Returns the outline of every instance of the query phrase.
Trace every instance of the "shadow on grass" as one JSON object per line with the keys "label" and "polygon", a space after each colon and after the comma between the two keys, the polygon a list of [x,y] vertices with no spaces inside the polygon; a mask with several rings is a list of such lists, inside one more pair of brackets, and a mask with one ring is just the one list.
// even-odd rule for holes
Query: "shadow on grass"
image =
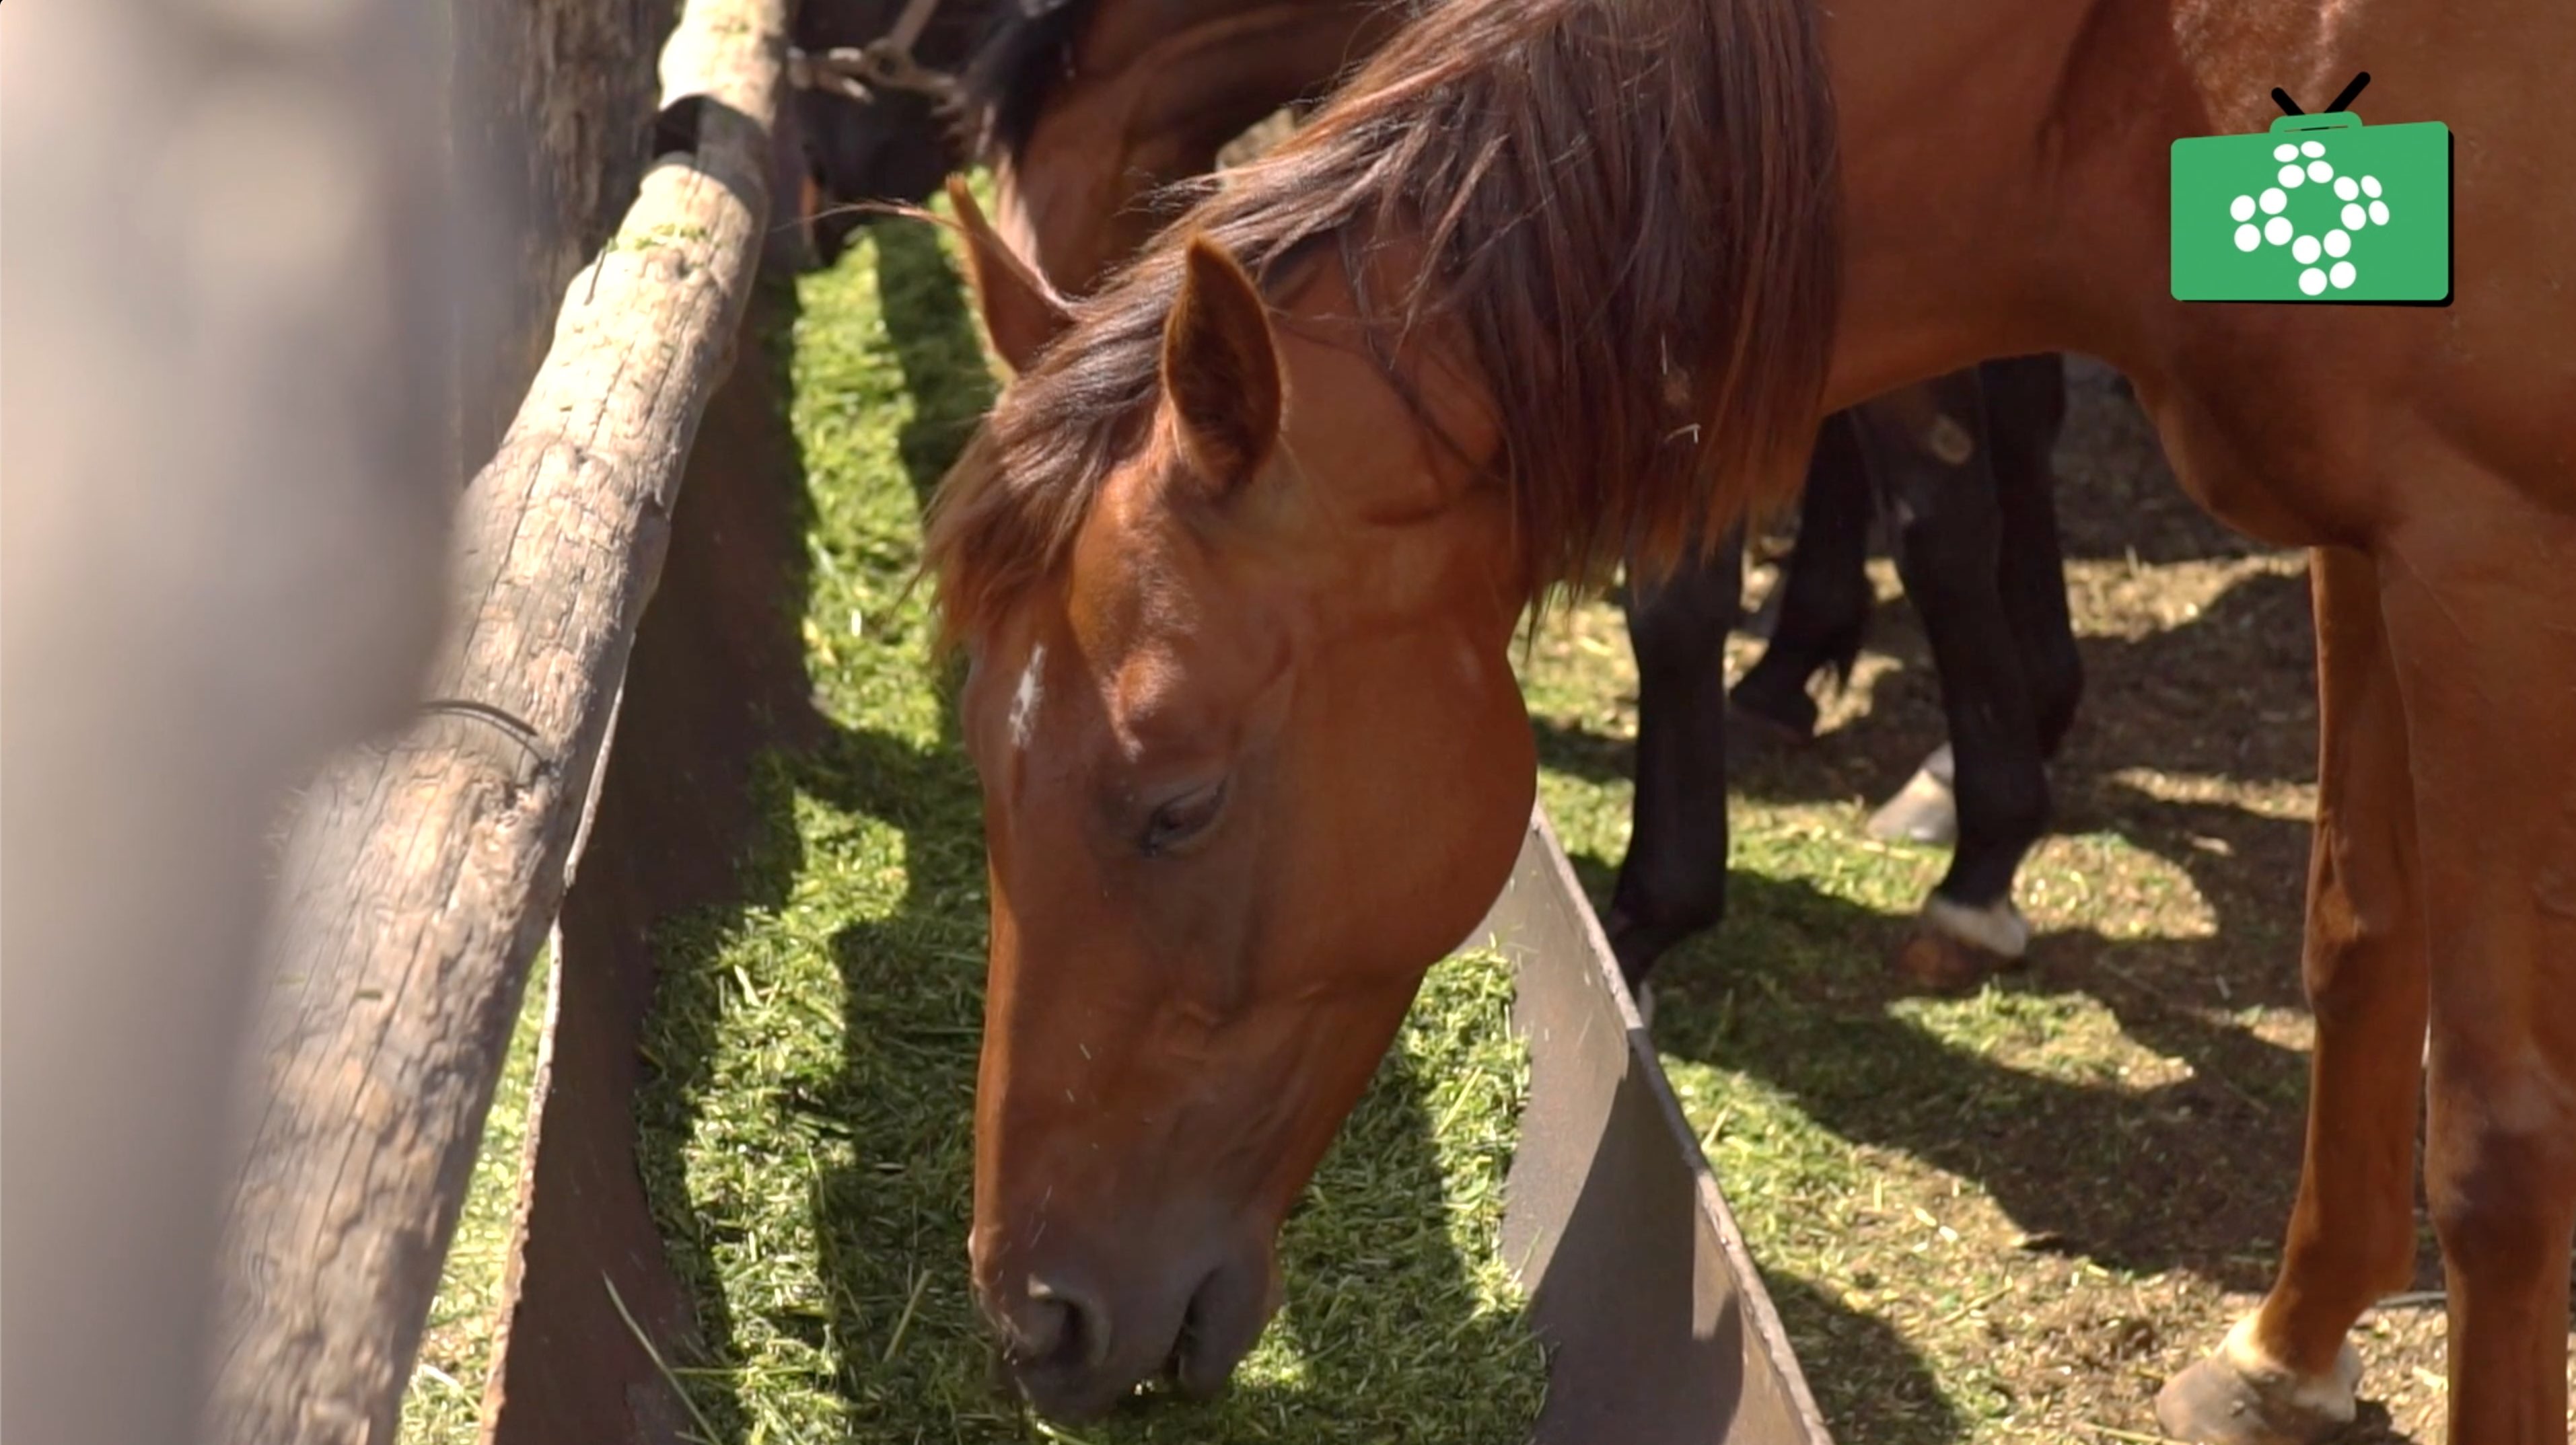
{"label": "shadow on grass", "polygon": [[[2037,1248],[2139,1273],[2188,1270],[2233,1291],[2267,1287],[2277,1233],[2288,1214],[2303,1118],[2305,1059],[2242,1030],[2128,991],[2098,990],[2130,1038],[2190,1066],[2187,1077],[2141,1090],[2111,1080],[2097,1086],[2020,1071],[1938,1038],[1893,1007],[1907,994],[1883,963],[1905,924],[1797,882],[1737,871],[1730,879],[1735,906],[1725,927],[1680,946],[1656,967],[1656,1043],[1665,1054],[1749,1074],[1782,1090],[1815,1125],[1856,1144],[1893,1149],[1980,1184]],[[2005,995],[2055,994],[2147,945],[2095,939],[2079,967],[2036,967],[2000,981]],[[1612,867],[1595,855],[1577,855],[1576,868],[1596,900],[1610,887]]]}
{"label": "shadow on grass", "polygon": [[[2258,1293],[2269,1285],[2297,1177],[2306,1092],[2306,1056],[2263,1040],[2227,1016],[2250,1006],[2303,1011],[2298,964],[2309,832],[2304,816],[2280,816],[2281,789],[2314,778],[2314,655],[2304,574],[2251,570],[2169,627],[2139,635],[2085,637],[2086,711],[2052,773],[2059,834],[2110,834],[2184,875],[2214,921],[2214,936],[2115,937],[2084,928],[2035,939],[2029,967],[1997,981],[1995,1004],[2079,992],[2101,1002],[2125,1037],[2180,1068],[2165,1085],[2030,1072],[1990,1058],[1949,1010],[1937,1033],[1911,1019],[1885,961],[1909,924],[1795,882],[1733,871],[1728,922],[1670,954],[1658,968],[1657,1042],[1668,1055],[1738,1071],[1778,1089],[1818,1127],[1856,1145],[1901,1153],[1982,1186],[2025,1236],[2024,1247],[2149,1275],[2175,1270],[2226,1290]],[[1803,750],[1746,748],[1734,757],[1738,796],[1766,804],[1878,802],[1945,733],[1920,621],[1901,600],[1874,619],[1871,644],[1897,662],[1875,678],[1865,715]],[[2229,559],[2264,551],[2195,514],[2156,459],[2104,492],[2060,458],[2071,556],[2120,558],[2126,528],[2154,534],[2129,554],[2147,560]],[[1869,1342],[1846,1341],[1785,1298],[1781,1309],[1835,1424],[1856,1439],[1907,1438]],[[1541,766],[1593,784],[1623,814],[1635,757],[1633,741],[1602,728],[1540,723]],[[1574,860],[1597,907],[1606,905],[1618,859],[1595,854]],[[2142,1348],[2135,1341],[2089,1340],[2064,1347],[2088,1355]],[[2440,1287],[2430,1244],[2419,1254],[2418,1287]],[[2383,1412],[2354,1439],[2393,1439]],[[2105,1375],[2126,1375],[2136,1361],[2105,1359]],[[2097,883],[2062,867],[2053,882]],[[2123,586],[2172,587],[2135,573]],[[2154,492],[2154,516],[2133,510]]]}
{"label": "shadow on grass", "polygon": [[[711,965],[723,948],[753,926],[752,920],[784,907],[803,860],[787,791],[772,752],[753,759],[748,779],[750,824],[727,903],[655,921],[656,984],[639,1046],[646,1067],[636,1095],[637,1164],[673,1277],[693,1309],[693,1338],[666,1343],[693,1406],[738,1438],[747,1411],[724,1364],[737,1357],[738,1326],[718,1257],[733,1240],[691,1208],[688,1148],[704,1112],[725,1086],[715,1072],[726,1003],[725,983]],[[757,281],[746,317],[740,367],[761,369],[762,396],[774,400],[753,425],[733,463],[766,472],[739,490],[770,511],[767,524],[801,541],[777,552],[774,604],[785,651],[795,655],[797,620],[805,617],[812,588],[812,552],[800,543],[815,524],[803,447],[787,417],[795,338],[805,311],[794,279],[765,273]],[[801,655],[794,666],[804,684],[781,696],[782,717],[764,708],[762,734],[774,744],[809,745],[831,731],[806,698],[810,683]]]}
{"label": "shadow on grass", "polygon": [[[724,1036],[727,1010],[742,1001],[723,961],[728,952],[776,923],[811,861],[796,815],[800,796],[887,821],[903,832],[908,880],[903,909],[883,926],[892,947],[832,944],[844,971],[859,957],[903,957],[908,982],[950,980],[969,1002],[980,993],[981,861],[971,773],[951,748],[928,752],[893,734],[839,727],[809,702],[772,728],[791,747],[765,755],[754,769],[756,839],[741,861],[739,897],[729,906],[670,921],[660,932],[660,982],[644,1045],[650,1069],[638,1101],[639,1161],[672,1268],[694,1307],[699,1358],[680,1363],[693,1401],[724,1441],[740,1441],[782,1413],[777,1401],[758,1397],[769,1376],[744,1373],[783,1336],[828,1359],[869,1329],[877,1308],[858,1263],[879,1255],[923,1258],[922,1236],[963,1222],[966,1184],[914,1202],[953,1221],[890,1218],[866,1183],[878,1163],[925,1153],[920,1139],[893,1136],[901,1119],[880,1118],[863,1092],[874,1059],[921,1049],[917,1030],[881,1027],[884,993],[847,974],[851,1005],[834,1025],[866,1031],[834,1078],[818,1092],[746,1099]],[[921,506],[992,392],[953,278],[928,226],[873,226],[842,268],[875,262],[895,359],[917,403],[898,434],[897,450],[917,506]],[[774,1117],[722,1123],[735,1130],[857,1140],[862,1169],[811,1173],[795,1210],[762,1212],[738,1199],[702,1199],[693,1187],[689,1156],[712,1119],[768,1109]],[[764,280],[748,327],[758,343],[746,353],[770,370],[785,505],[797,536],[811,539],[819,518],[805,451],[788,417],[798,327],[855,325],[856,317],[803,311],[793,282]],[[812,1227],[822,1267],[799,1307],[738,1310],[761,1225]],[[966,1084],[937,1108],[928,1159],[960,1159],[971,1116],[972,1008],[943,1009],[965,1033]],[[815,549],[809,542],[790,551],[778,604],[791,632],[811,613]],[[893,1309],[920,1302],[899,1285]],[[963,1246],[949,1252],[962,1276]]]}
{"label": "shadow on grass", "polygon": [[1919,1353],[1887,1322],[1839,1303],[1810,1282],[1795,1275],[1766,1269],[1762,1280],[1829,1428],[1844,1440],[1875,1445],[1943,1445],[1970,1438],[1970,1423],[1944,1398]]}
{"label": "shadow on grass", "polygon": [[941,245],[937,231],[927,223],[891,219],[872,228],[876,274],[889,340],[914,407],[898,437],[898,451],[919,506],[926,507],[937,485],[998,392],[985,363],[979,331],[966,290]]}

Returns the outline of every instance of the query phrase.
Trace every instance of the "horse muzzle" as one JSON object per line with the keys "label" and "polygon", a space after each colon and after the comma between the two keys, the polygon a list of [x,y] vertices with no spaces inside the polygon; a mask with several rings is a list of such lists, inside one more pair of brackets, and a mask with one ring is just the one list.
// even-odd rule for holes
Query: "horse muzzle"
{"label": "horse muzzle", "polygon": [[1068,1249],[1029,1259],[1014,1277],[978,1278],[977,1300],[995,1336],[998,1372],[1042,1417],[1074,1425],[1103,1415],[1145,1385],[1160,1382],[1193,1399],[1208,1399],[1224,1391],[1236,1366],[1252,1347],[1277,1303],[1276,1265],[1266,1241],[1249,1245],[1211,1242],[1138,1267],[1113,1268],[1105,1253],[1084,1261],[1085,1250]]}

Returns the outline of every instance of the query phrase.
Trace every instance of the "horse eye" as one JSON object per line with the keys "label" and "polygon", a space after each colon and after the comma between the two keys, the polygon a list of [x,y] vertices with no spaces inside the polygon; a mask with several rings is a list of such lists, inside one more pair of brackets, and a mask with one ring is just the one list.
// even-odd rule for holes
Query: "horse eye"
{"label": "horse eye", "polygon": [[1159,855],[1204,833],[1215,820],[1227,795],[1226,785],[1220,781],[1162,804],[1151,815],[1140,843],[1141,850],[1149,857]]}

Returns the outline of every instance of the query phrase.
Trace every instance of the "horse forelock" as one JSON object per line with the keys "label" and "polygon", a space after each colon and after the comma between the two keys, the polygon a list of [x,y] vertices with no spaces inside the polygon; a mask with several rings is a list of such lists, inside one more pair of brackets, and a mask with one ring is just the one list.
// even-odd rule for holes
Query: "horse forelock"
{"label": "horse forelock", "polygon": [[[1834,120],[1820,40],[1809,0],[1447,0],[1402,28],[1301,131],[1196,205],[1103,289],[1076,305],[1072,325],[1006,393],[935,501],[923,565],[938,580],[942,640],[972,636],[1059,566],[1107,474],[1138,444],[1157,397],[1160,329],[1178,290],[1180,250],[1193,233],[1215,238],[1270,289],[1307,258],[1338,254],[1366,321],[1392,335],[1436,315],[1467,339],[1492,397],[1524,574],[1541,590],[1599,585],[1623,558],[1649,576],[1716,540],[1746,511],[1792,495],[1811,444],[1831,349],[1840,257]],[[1371,239],[1413,238],[1424,269],[1392,295],[1370,289]]]}

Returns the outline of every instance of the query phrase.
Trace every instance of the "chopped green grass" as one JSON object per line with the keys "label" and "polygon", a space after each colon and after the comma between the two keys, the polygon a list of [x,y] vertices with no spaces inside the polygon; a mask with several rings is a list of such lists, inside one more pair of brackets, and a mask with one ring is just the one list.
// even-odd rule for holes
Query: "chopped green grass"
{"label": "chopped green grass", "polygon": [[745,866],[749,905],[670,921],[658,935],[665,977],[645,1045],[650,1069],[637,1111],[646,1187],[701,1326],[696,1348],[668,1352],[673,1373],[724,1441],[1445,1442],[1508,1445],[1525,1438],[1543,1397],[1546,1364],[1500,1250],[1502,1191],[1526,1084],[1525,1051],[1509,1030],[1510,969],[1492,954],[1467,954],[1435,970],[1392,1052],[1284,1232],[1285,1306],[1222,1399],[1204,1406],[1151,1399],[1079,1432],[1047,1428],[995,1390],[966,1275],[973,1091],[981,1008],[985,906],[978,792],[956,743],[951,690],[927,671],[926,596],[900,596],[917,555],[919,503],[992,389],[946,242],[917,227],[879,226],[832,271],[797,283],[792,410],[813,518],[802,608],[815,701],[832,726],[821,747],[767,759],[759,778],[768,839]]}

